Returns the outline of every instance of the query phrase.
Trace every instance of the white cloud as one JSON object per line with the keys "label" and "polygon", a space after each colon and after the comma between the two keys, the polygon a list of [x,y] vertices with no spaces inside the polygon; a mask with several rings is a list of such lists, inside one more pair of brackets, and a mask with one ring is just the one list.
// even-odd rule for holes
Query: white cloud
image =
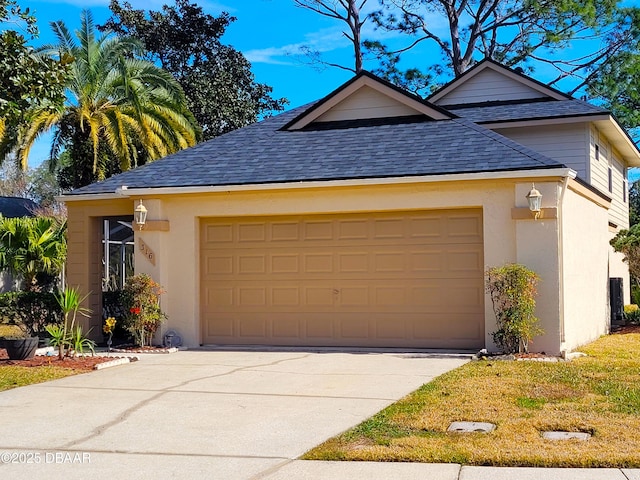
{"label": "white cloud", "polygon": [[293,43],[277,47],[270,47],[259,49],[248,50],[243,52],[244,56],[252,63],[282,64],[290,64],[289,57],[303,54],[305,48],[324,53],[343,48],[349,45],[349,41],[344,36],[340,28],[333,27],[306,34],[305,35],[305,40],[301,42]]}
{"label": "white cloud", "polygon": [[[351,46],[350,42],[343,33],[348,26],[340,21],[335,21],[335,26],[305,34],[304,40],[289,44],[245,51],[243,53],[251,63],[261,63],[277,65],[290,64],[291,57],[304,56],[307,49],[321,53],[327,53]],[[376,28],[373,22],[369,20],[364,24],[361,37],[365,40],[376,40],[395,43],[392,48],[404,48],[415,39],[402,33]],[[448,25],[442,15],[435,12],[429,12],[426,18],[435,33],[446,35],[448,31]],[[363,15],[368,14],[380,7],[373,1],[370,6],[368,3],[362,11]]]}

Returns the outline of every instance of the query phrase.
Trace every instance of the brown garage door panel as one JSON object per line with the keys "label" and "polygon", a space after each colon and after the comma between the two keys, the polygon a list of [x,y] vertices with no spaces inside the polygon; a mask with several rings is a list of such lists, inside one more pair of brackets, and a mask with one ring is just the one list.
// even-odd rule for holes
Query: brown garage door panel
{"label": "brown garage door panel", "polygon": [[238,281],[263,280],[265,274],[276,280],[310,278],[318,279],[355,278],[371,279],[380,278],[405,278],[408,274],[425,278],[465,278],[483,268],[481,244],[473,245],[435,245],[423,246],[394,244],[393,246],[367,245],[355,247],[346,247],[334,246],[332,251],[327,246],[319,247],[303,245],[295,248],[304,250],[295,252],[293,247],[283,248],[267,244],[270,251],[264,251],[265,247],[237,248],[203,249],[202,254],[206,262],[204,266],[203,280],[225,279]]}
{"label": "brown garage door panel", "polygon": [[267,285],[258,281],[246,282],[240,285],[231,285],[205,288],[203,312],[207,313],[244,311],[249,312],[262,312],[266,309],[272,312],[286,312],[303,309],[306,313],[317,312],[360,312],[364,309],[380,312],[403,313],[438,313],[454,307],[458,313],[477,313],[483,306],[483,285],[477,281],[462,279],[422,279],[411,283],[390,284],[388,280],[372,280],[367,283],[360,281],[337,280],[328,287],[324,281],[309,280],[303,285],[290,281],[274,281]]}
{"label": "brown garage door panel", "polygon": [[[287,313],[264,322],[249,314],[242,314],[216,322],[214,329],[207,334],[220,340],[216,343],[245,344],[327,346],[325,345],[348,346],[434,348],[477,348],[478,337],[482,335],[480,324],[481,318],[470,320],[469,316],[451,315],[439,315],[435,316],[411,315],[402,317],[374,314],[365,319],[360,315],[352,316],[314,313],[307,315],[302,321],[299,314]],[[451,326],[455,326],[455,336],[451,335]]]}
{"label": "brown garage door panel", "polygon": [[447,211],[293,217],[251,218],[230,221],[226,219],[205,219],[201,225],[201,266],[203,343],[247,344],[376,346],[474,348],[484,345],[484,319],[482,218],[480,210]]}
{"label": "brown garage door panel", "polygon": [[422,244],[435,243],[478,243],[482,241],[482,220],[477,211],[469,211],[442,210],[423,214],[416,213],[408,215],[383,214],[379,217],[366,216],[357,218],[353,216],[340,218],[330,215],[316,216],[317,220],[306,217],[289,217],[285,220],[254,218],[238,221],[220,219],[206,220],[202,227],[204,249],[212,245],[225,244],[250,248],[252,243],[260,246],[267,242],[275,246],[286,246],[298,242],[317,245],[328,242],[332,246],[337,244],[347,245],[364,241],[395,244],[399,238],[405,243],[412,241]]}

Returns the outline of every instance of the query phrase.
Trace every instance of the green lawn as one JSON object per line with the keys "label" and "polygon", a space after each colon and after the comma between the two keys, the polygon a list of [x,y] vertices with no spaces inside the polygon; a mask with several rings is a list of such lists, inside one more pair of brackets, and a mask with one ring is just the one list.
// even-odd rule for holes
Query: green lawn
{"label": "green lawn", "polygon": [[[304,459],[341,460],[404,461],[506,466],[610,467],[640,467],[640,334],[610,335],[580,349],[590,356],[564,363],[479,361],[470,363],[438,378],[351,430],[322,444],[305,455]],[[452,421],[478,421],[495,423],[498,427],[491,433],[458,434],[445,432]],[[592,438],[586,442],[544,440],[540,434],[544,429],[592,433]]]}
{"label": "green lawn", "polygon": [[[36,383],[40,383],[80,373],[84,373],[84,371],[68,367],[50,366],[27,367],[5,364],[0,361],[0,391]],[[20,335],[22,332],[19,327],[10,325],[0,325],[0,337],[5,336],[9,336]]]}
{"label": "green lawn", "polygon": [[69,368],[63,368],[54,366],[24,367],[9,365],[4,365],[0,364],[0,391],[6,390],[17,387],[44,382],[65,377],[83,372]]}

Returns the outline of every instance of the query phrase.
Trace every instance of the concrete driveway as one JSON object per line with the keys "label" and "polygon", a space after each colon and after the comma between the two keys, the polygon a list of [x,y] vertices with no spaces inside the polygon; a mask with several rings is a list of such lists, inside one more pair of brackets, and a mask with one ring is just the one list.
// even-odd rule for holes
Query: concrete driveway
{"label": "concrete driveway", "polygon": [[144,356],[140,362],[0,393],[0,478],[13,479],[49,478],[71,479],[202,478],[232,479],[280,478],[292,465],[292,461],[310,448],[358,423],[437,376],[461,365],[468,360],[468,356],[415,353],[268,351],[199,351],[180,352],[170,355]]}

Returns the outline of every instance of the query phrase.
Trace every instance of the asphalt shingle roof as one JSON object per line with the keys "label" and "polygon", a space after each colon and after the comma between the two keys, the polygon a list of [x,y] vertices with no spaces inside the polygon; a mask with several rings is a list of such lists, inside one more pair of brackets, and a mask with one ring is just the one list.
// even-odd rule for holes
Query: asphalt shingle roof
{"label": "asphalt shingle roof", "polygon": [[112,193],[119,187],[125,185],[129,188],[148,188],[253,184],[449,174],[547,168],[556,168],[564,165],[465,119],[457,119],[390,125],[381,125],[323,130],[284,131],[280,128],[303,111],[307,105],[213,139],[141,167],[73,191],[70,195]]}
{"label": "asphalt shingle roof", "polygon": [[34,211],[38,209],[38,204],[29,199],[16,197],[6,197],[2,196],[0,199],[0,215],[6,218],[16,217],[33,216],[35,215]]}
{"label": "asphalt shingle roof", "polygon": [[540,101],[516,103],[476,105],[467,107],[462,106],[448,107],[452,112],[459,116],[478,123],[489,122],[555,118],[602,114],[608,114],[609,111],[576,99],[555,101]]}

